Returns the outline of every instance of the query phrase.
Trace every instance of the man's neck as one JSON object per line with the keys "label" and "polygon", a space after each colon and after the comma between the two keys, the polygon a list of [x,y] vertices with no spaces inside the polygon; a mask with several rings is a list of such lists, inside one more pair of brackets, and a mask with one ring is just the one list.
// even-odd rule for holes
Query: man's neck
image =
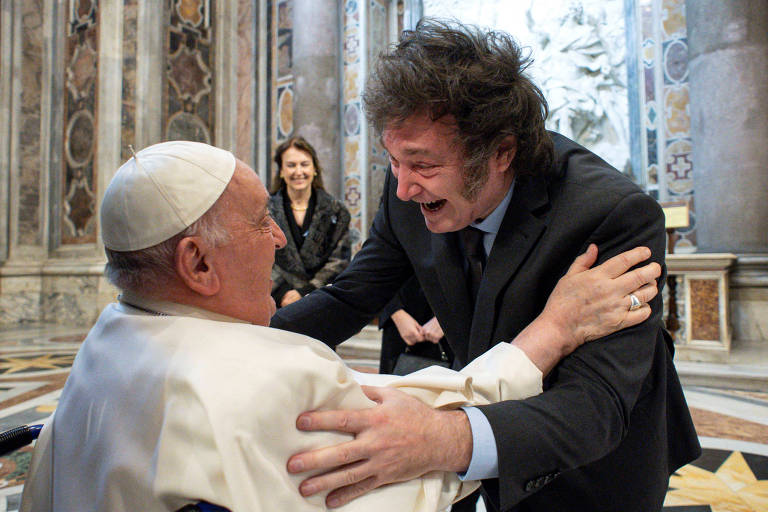
{"label": "man's neck", "polygon": [[504,173],[500,184],[486,183],[483,191],[487,190],[488,195],[483,202],[489,206],[483,210],[480,216],[474,221],[477,223],[488,217],[491,213],[495,211],[505,198],[514,182],[514,173],[510,171]]}

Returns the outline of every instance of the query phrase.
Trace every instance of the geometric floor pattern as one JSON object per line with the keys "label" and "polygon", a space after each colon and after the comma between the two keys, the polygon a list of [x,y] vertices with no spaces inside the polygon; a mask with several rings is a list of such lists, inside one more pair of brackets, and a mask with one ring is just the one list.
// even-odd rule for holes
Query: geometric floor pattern
{"label": "geometric floor pattern", "polygon": [[[768,393],[686,386],[685,393],[704,451],[702,457],[673,474],[664,506],[664,512],[768,512]],[[19,425],[42,422],[54,411],[74,356],[87,333],[87,329],[56,326],[20,326],[0,329],[0,431]],[[22,487],[31,457],[32,447],[25,447],[5,457],[0,457],[0,512],[14,512],[18,510]],[[357,369],[377,368],[377,361],[358,360],[350,361]]]}
{"label": "geometric floor pattern", "polygon": [[[33,423],[42,423],[54,410],[74,357],[87,331],[81,328],[68,329],[57,326],[21,326],[12,328],[5,328],[0,331],[0,432],[16,426]],[[32,447],[25,447],[5,457],[0,457],[0,512],[13,512],[18,510],[22,485],[31,459]]]}
{"label": "geometric floor pattern", "polygon": [[706,449],[701,457],[694,463],[684,467],[670,478],[670,487],[666,500],[667,510],[684,512],[709,511],[768,511],[768,457],[736,451]]}

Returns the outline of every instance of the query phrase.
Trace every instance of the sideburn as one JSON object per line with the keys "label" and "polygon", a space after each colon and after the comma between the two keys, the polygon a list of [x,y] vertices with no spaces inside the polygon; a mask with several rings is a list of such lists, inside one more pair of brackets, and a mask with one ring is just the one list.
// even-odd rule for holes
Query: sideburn
{"label": "sideburn", "polygon": [[465,165],[463,172],[463,184],[462,197],[471,202],[475,201],[480,192],[488,181],[490,174],[487,159],[482,162],[474,165]]}

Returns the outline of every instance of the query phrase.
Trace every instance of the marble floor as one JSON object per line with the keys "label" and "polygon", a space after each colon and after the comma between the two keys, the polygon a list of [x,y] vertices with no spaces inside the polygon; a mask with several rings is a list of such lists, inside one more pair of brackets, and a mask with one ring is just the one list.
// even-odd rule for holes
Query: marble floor
{"label": "marble floor", "polygon": [[[768,512],[768,392],[731,390],[687,385],[685,392],[704,451],[702,457],[673,475],[665,502],[664,512]],[[42,422],[53,412],[75,354],[86,333],[86,329],[55,326],[20,326],[0,329],[0,430],[23,424]],[[0,457],[0,512],[12,512],[18,510],[21,491],[33,448],[26,447],[5,457]],[[377,365],[370,357],[343,354],[356,369],[373,371]]]}

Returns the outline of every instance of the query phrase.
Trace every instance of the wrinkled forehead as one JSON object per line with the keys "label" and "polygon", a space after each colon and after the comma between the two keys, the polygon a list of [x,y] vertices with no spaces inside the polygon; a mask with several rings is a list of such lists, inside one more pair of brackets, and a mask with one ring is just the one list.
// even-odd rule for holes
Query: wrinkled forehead
{"label": "wrinkled forehead", "polygon": [[238,209],[252,211],[256,210],[261,211],[265,209],[269,199],[268,193],[263,183],[255,171],[245,163],[238,159],[236,163],[235,171],[232,179],[228,187],[227,191],[234,208]]}

